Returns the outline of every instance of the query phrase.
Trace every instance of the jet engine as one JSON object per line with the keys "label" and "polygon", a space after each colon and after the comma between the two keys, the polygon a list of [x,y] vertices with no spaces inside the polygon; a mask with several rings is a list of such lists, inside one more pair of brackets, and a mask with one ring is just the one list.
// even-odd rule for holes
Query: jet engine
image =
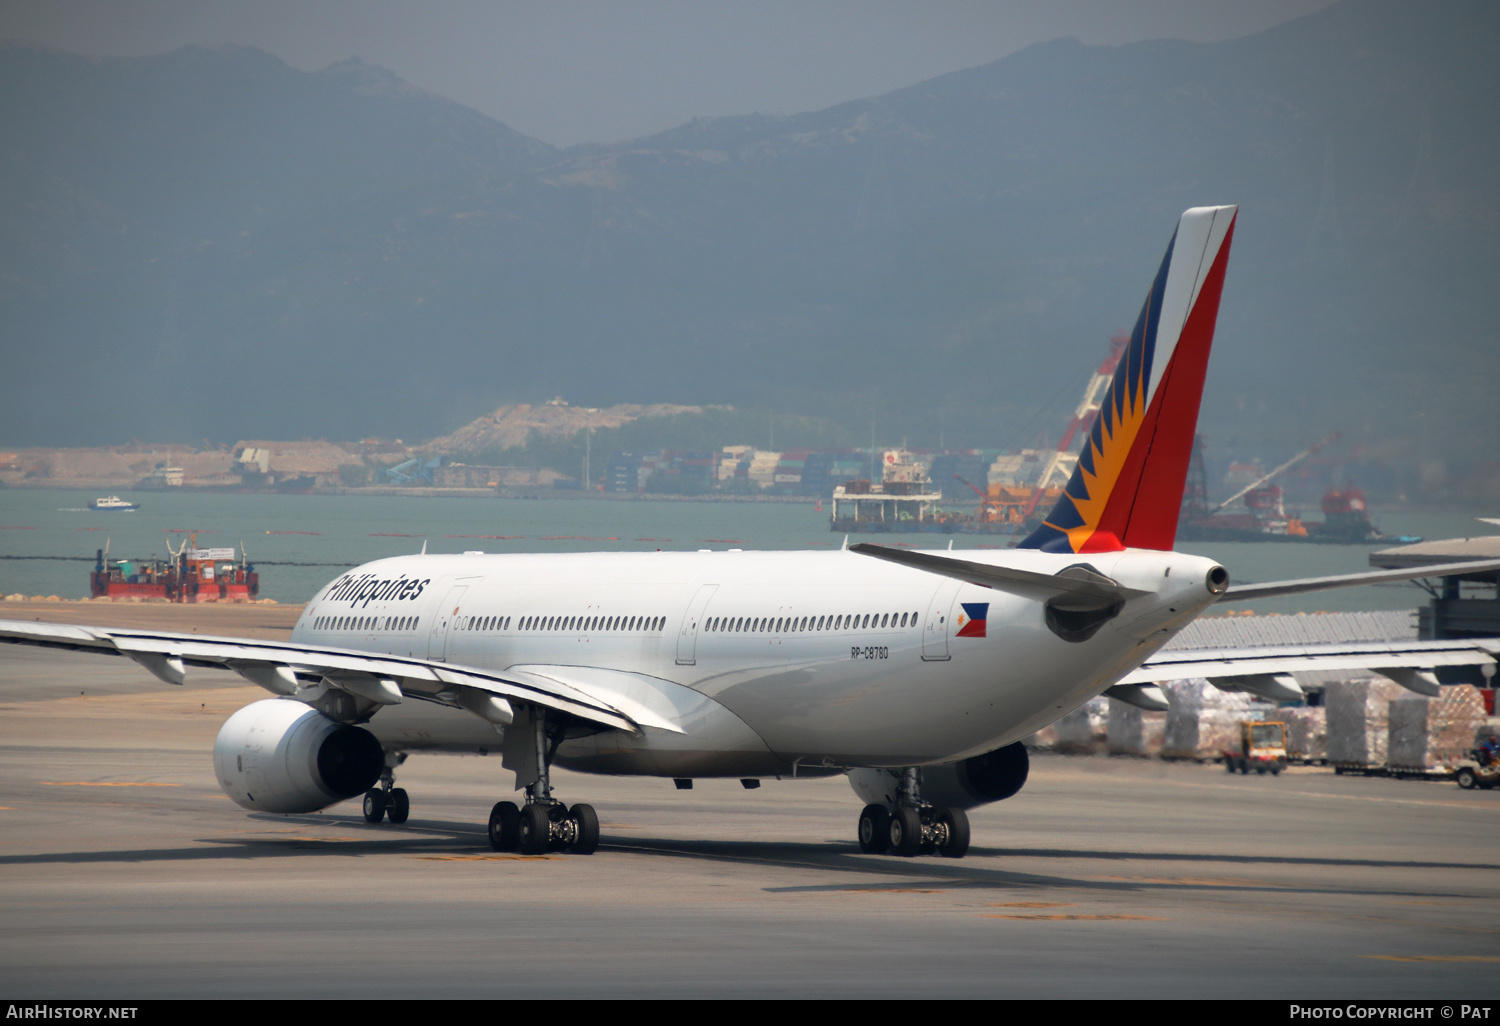
{"label": "jet engine", "polygon": [[[971,808],[1011,797],[1021,790],[1029,773],[1029,758],[1022,743],[1017,742],[996,750],[955,763],[923,768],[921,772],[921,797],[924,804],[940,807]],[[900,772],[881,769],[861,768],[848,771],[850,782],[856,793],[869,804],[894,804]]]}
{"label": "jet engine", "polygon": [[384,767],[384,752],[378,740],[367,730],[335,721],[302,702],[291,699],[268,699],[255,702],[231,715],[219,732],[214,747],[214,765],[221,788],[239,805],[249,810],[276,813],[310,813],[357,795],[374,786]]}

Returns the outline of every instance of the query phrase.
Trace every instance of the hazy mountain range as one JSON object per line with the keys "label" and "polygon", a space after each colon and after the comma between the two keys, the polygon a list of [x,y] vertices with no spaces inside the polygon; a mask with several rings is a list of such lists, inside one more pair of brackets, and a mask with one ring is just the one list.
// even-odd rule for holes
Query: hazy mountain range
{"label": "hazy mountain range", "polygon": [[1266,32],[1223,43],[1154,42],[1103,48],[1062,40],[892,93],[797,116],[701,119],[645,140],[558,150],[356,60],[305,74],[256,49],[191,47],[153,58],[87,58],[13,44],[0,49],[0,316],[0,442],[13,445],[243,437],[424,437],[450,430],[503,401],[734,403],[829,417],[866,437],[873,416],[881,443],[1017,445],[1059,427],[1114,330],[1130,325],[1181,209],[1210,202],[1242,204],[1201,427],[1218,445],[1283,453],[1338,427],[1372,451],[1406,459],[1490,460],[1500,446],[1496,169],[1500,164],[1500,9],[1487,2],[1345,2]]}

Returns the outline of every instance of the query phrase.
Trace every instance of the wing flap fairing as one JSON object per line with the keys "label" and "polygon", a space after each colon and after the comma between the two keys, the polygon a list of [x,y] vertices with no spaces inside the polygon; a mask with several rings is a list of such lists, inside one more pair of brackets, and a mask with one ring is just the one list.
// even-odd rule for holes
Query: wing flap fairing
{"label": "wing flap fairing", "polygon": [[576,717],[599,726],[639,734],[641,725],[607,701],[554,677],[542,674],[514,674],[421,659],[289,643],[18,621],[0,621],[0,641],[128,656],[167,683],[182,684],[186,666],[228,669],[275,694],[295,694],[300,680],[320,681],[383,704],[393,704],[406,695],[464,709],[492,722],[503,722],[512,701],[525,702]]}
{"label": "wing flap fairing", "polygon": [[1419,641],[1392,643],[1317,644],[1216,650],[1198,650],[1159,653],[1120,680],[1118,684],[1145,684],[1199,677],[1262,694],[1272,690],[1266,683],[1298,671],[1356,671],[1384,674],[1410,690],[1431,695],[1435,680],[1430,671],[1439,666],[1481,666],[1495,663],[1500,639],[1465,639],[1448,641]]}

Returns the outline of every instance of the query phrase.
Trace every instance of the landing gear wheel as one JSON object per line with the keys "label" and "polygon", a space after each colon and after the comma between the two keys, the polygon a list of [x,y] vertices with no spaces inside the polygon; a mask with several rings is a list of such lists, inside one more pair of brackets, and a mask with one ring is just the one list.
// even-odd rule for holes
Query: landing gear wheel
{"label": "landing gear wheel", "polygon": [[1474,789],[1478,783],[1477,776],[1472,768],[1468,767],[1462,767],[1457,772],[1456,777],[1456,781],[1459,787],[1466,790]]}
{"label": "landing gear wheel", "polygon": [[889,845],[891,853],[903,857],[915,856],[921,849],[923,837],[919,811],[907,805],[899,805],[891,816],[888,828]]}
{"label": "landing gear wheel", "polygon": [[859,845],[862,852],[872,854],[884,854],[889,843],[889,833],[890,813],[883,805],[872,804],[866,806],[860,814],[857,833]]}
{"label": "landing gear wheel", "polygon": [[394,788],[388,796],[388,819],[391,824],[396,825],[402,824],[408,820],[410,808],[408,792],[401,788]]}
{"label": "landing gear wheel", "polygon": [[363,803],[363,814],[367,823],[374,824],[380,823],[385,816],[387,808],[387,801],[385,793],[378,789],[372,789],[365,792]]}
{"label": "landing gear wheel", "polygon": [[970,841],[970,831],[969,824],[965,810],[958,808],[945,808],[939,813],[938,823],[946,828],[946,839],[937,849],[943,857],[961,858],[966,854]]}
{"label": "landing gear wheel", "polygon": [[577,804],[571,808],[569,815],[575,826],[575,837],[568,850],[575,854],[591,854],[597,849],[599,838],[599,823],[597,815],[592,806],[585,804]]}
{"label": "landing gear wheel", "polygon": [[520,810],[518,837],[518,849],[522,854],[535,855],[545,853],[551,840],[550,805],[533,803]]}
{"label": "landing gear wheel", "polygon": [[499,852],[516,852],[519,842],[519,830],[520,810],[513,802],[498,802],[491,810],[488,826],[488,836],[492,849]]}
{"label": "landing gear wheel", "polygon": [[1270,772],[1273,776],[1279,776],[1285,767],[1280,763],[1271,765]]}

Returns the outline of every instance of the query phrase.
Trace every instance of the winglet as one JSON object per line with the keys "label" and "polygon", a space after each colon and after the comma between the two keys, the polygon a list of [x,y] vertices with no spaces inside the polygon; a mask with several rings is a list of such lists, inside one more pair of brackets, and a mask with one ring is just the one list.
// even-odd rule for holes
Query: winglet
{"label": "winglet", "polygon": [[1169,550],[1173,545],[1237,209],[1232,206],[1192,208],[1183,214],[1151,288],[1065,492],[1039,528],[1017,547],[1064,553],[1116,551],[1126,547]]}

